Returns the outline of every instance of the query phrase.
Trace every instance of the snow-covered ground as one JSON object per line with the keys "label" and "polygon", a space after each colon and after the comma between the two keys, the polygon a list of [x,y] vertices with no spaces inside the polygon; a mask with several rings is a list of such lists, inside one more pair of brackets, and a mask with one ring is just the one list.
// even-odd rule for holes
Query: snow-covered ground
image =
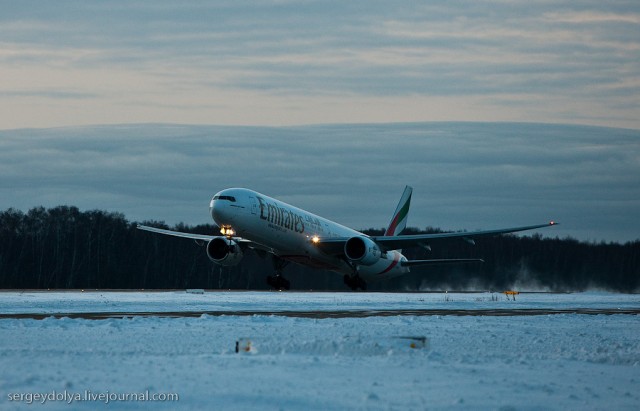
{"label": "snow-covered ground", "polygon": [[[597,315],[563,314],[532,316],[402,316],[330,319],[297,318],[269,315],[235,316],[231,315],[170,318],[156,316],[92,320],[49,317],[43,320],[0,318],[0,410],[9,409],[274,409],[311,410],[344,409],[477,409],[481,410],[596,409],[640,409],[640,320],[637,315]],[[440,294],[209,292],[197,294],[172,292],[0,292],[0,314],[93,312],[373,310],[438,308],[451,309],[573,308],[640,309],[640,296],[602,293],[557,294],[520,294],[511,302],[501,294]],[[156,395],[178,394],[179,401],[148,402],[116,400],[130,393]],[[45,398],[82,396],[99,400],[68,403]],[[427,346],[400,337],[427,337]],[[44,394],[46,403],[26,405],[28,401],[43,402],[35,393]],[[234,352],[238,340],[242,352]]]}
{"label": "snow-covered ground", "polygon": [[15,292],[0,292],[0,314],[27,313],[133,312],[219,311],[294,311],[371,310],[456,309],[510,309],[514,308],[557,309],[592,308],[599,309],[622,308],[640,308],[640,294],[619,294],[600,292],[560,294],[542,293],[522,293],[516,296],[516,301],[510,301],[503,293],[398,293],[304,292],[243,292],[207,291],[201,294],[180,290],[176,291],[141,292],[95,291],[78,292],[74,291],[44,292],[37,291]]}

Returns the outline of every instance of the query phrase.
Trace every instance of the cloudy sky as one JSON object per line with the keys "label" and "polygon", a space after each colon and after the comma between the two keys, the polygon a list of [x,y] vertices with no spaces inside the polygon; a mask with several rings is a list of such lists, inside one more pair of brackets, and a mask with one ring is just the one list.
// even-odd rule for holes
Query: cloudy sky
{"label": "cloudy sky", "polygon": [[84,1],[0,1],[0,208],[67,205],[124,212],[130,220],[152,219],[193,224],[209,222],[206,208],[211,194],[228,186],[248,186],[356,228],[384,227],[406,183],[416,188],[409,225],[457,230],[493,228],[558,220],[563,223],[550,234],[588,240],[626,241],[640,238],[640,3],[636,1],[321,1]]}
{"label": "cloudy sky", "polygon": [[182,221],[190,224],[211,223],[207,208],[212,194],[226,187],[249,187],[356,229],[386,227],[406,184],[415,187],[408,225],[421,228],[431,226],[449,230],[491,229],[557,221],[562,225],[539,231],[543,235],[575,238],[591,241],[628,241],[640,239],[640,132],[636,130],[579,126],[514,123],[429,123],[421,123],[279,127],[148,125],[81,127],[0,131],[0,211],[12,206],[24,210],[41,204],[49,207],[63,204],[121,212],[131,221],[163,220],[172,225]]}
{"label": "cloudy sky", "polygon": [[77,125],[161,122],[195,124],[274,125],[424,121],[514,121],[583,124],[640,129],[640,1],[526,1],[292,1],[162,1],[58,1],[0,0],[0,129]]}

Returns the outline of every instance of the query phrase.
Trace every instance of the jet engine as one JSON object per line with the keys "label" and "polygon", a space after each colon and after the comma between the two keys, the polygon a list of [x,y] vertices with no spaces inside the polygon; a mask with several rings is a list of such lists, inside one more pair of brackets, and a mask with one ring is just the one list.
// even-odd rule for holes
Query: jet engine
{"label": "jet engine", "polygon": [[223,266],[233,266],[239,263],[243,256],[243,253],[238,243],[225,237],[214,237],[207,245],[206,249],[207,255],[211,261]]}
{"label": "jet engine", "polygon": [[344,249],[346,257],[353,262],[364,265],[374,265],[381,257],[382,253],[378,245],[368,237],[360,236],[350,238],[345,244]]}

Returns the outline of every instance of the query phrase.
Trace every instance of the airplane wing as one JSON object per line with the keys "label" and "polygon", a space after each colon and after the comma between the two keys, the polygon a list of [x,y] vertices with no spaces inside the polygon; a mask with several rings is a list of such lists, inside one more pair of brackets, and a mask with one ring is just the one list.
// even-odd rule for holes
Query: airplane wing
{"label": "airplane wing", "polygon": [[[474,244],[476,238],[488,237],[517,232],[525,231],[557,225],[558,223],[552,221],[550,223],[535,225],[502,229],[470,232],[458,232],[427,234],[408,235],[392,236],[371,236],[370,238],[384,251],[394,250],[418,246],[428,247],[432,244],[458,240],[462,240]],[[344,245],[349,238],[319,238],[316,243],[325,253],[337,255],[343,254]]]}
{"label": "airplane wing", "polygon": [[512,228],[470,232],[460,232],[427,234],[407,235],[395,236],[374,236],[370,238],[385,250],[392,250],[405,248],[415,246],[428,246],[434,243],[454,240],[459,239],[466,241],[473,244],[476,238],[488,237],[536,229],[557,225],[554,221],[550,223]]}
{"label": "airplane wing", "polygon": [[138,224],[137,229],[161,234],[190,239],[204,241],[209,241],[216,237],[216,236],[198,234],[181,232],[163,229]]}
{"label": "airplane wing", "polygon": [[[191,239],[197,242],[201,241],[206,242],[210,241],[215,238],[220,236],[196,234],[163,229],[138,224],[137,229],[176,237],[185,238]],[[239,237],[233,236],[233,240],[240,244],[242,246],[246,246],[250,248],[257,249],[263,249],[266,251],[270,251],[270,249],[264,247],[259,244],[253,242],[249,240]]]}

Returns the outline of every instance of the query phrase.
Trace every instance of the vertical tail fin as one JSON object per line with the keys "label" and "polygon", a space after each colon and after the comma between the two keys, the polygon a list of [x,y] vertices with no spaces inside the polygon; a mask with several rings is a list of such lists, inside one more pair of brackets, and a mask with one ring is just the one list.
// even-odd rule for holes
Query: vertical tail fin
{"label": "vertical tail fin", "polygon": [[408,218],[408,214],[410,206],[410,202],[412,193],[412,187],[406,186],[394,214],[384,235],[387,236],[393,236],[400,235],[406,227]]}

